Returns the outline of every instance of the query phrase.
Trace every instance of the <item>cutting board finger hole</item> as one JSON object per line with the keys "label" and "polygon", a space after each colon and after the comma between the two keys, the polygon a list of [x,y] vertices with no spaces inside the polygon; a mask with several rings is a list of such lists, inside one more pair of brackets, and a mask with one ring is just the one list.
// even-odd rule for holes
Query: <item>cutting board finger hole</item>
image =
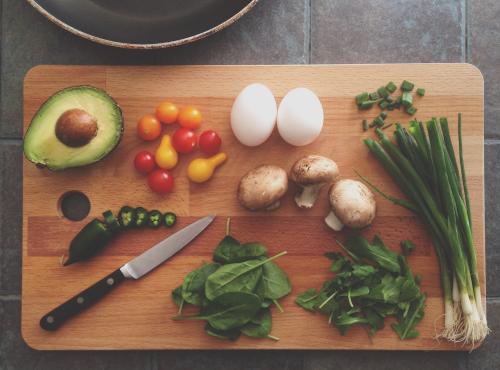
{"label": "cutting board finger hole", "polygon": [[62,194],[58,201],[58,210],[61,215],[67,219],[73,221],[79,221],[85,218],[89,214],[91,206],[90,200],[85,194],[80,191],[73,190]]}

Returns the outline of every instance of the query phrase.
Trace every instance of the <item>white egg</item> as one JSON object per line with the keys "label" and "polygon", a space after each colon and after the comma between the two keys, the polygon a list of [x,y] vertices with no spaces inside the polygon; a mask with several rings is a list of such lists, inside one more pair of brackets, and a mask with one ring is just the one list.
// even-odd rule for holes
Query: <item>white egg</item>
{"label": "white egg", "polygon": [[282,138],[291,145],[298,146],[302,146],[312,143],[319,135],[323,126],[324,114],[321,102],[314,92],[306,88],[295,88],[287,93],[282,100],[279,107],[277,121],[278,130]]}
{"label": "white egg", "polygon": [[258,83],[254,83],[244,88],[238,95],[233,104],[231,114],[231,126],[234,134],[241,143],[248,146],[256,146],[265,142],[271,134],[275,126],[277,113],[277,106],[275,98],[270,89],[265,85]]}

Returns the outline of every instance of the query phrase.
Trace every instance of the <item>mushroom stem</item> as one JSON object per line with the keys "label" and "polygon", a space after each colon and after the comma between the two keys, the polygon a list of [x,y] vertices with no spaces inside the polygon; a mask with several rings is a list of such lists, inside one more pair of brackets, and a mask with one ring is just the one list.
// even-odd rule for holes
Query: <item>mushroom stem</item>
{"label": "mushroom stem", "polygon": [[305,186],[301,186],[299,192],[296,194],[295,199],[296,204],[301,208],[312,208],[315,203],[320,191],[324,184],[320,182],[320,184],[309,185]]}
{"label": "mushroom stem", "polygon": [[335,214],[333,211],[330,211],[328,215],[325,218],[325,223],[331,228],[335,231],[340,231],[343,229],[344,225]]}

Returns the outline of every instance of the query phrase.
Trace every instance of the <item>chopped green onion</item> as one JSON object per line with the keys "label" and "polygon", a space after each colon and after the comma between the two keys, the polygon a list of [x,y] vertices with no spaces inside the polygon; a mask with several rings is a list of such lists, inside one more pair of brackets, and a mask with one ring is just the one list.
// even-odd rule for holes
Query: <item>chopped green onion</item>
{"label": "chopped green onion", "polygon": [[416,92],[417,94],[418,95],[422,97],[425,95],[425,89],[423,88],[417,88]]}
{"label": "chopped green onion", "polygon": [[371,100],[367,100],[360,103],[359,108],[363,110],[371,108],[376,102],[376,101]]}
{"label": "chopped green onion", "polygon": [[381,127],[382,130],[384,130],[394,125],[391,123],[389,124],[384,125],[386,126]]}
{"label": "chopped green onion", "polygon": [[380,105],[378,106],[382,109],[386,109],[388,107],[389,103],[385,100],[381,100],[378,105]]}
{"label": "chopped green onion", "polygon": [[390,93],[392,93],[396,91],[397,87],[394,83],[395,82],[390,81],[385,87]]}
{"label": "chopped green onion", "polygon": [[375,118],[372,123],[372,127],[380,127],[384,126],[384,120],[379,116]]}
{"label": "chopped green onion", "polygon": [[366,92],[364,92],[356,96],[356,104],[359,106],[364,102],[368,100],[369,100],[369,94]]}
{"label": "chopped green onion", "polygon": [[379,92],[373,92],[369,94],[369,99],[372,100],[376,100],[380,99],[380,97],[378,93]]}
{"label": "chopped green onion", "polygon": [[380,113],[379,116],[383,119],[385,120],[386,119],[388,114],[386,114],[388,113],[384,111]]}
{"label": "chopped green onion", "polygon": [[383,98],[387,98],[390,94],[386,87],[383,86],[378,89],[377,90],[378,95]]}
{"label": "chopped green onion", "polygon": [[368,124],[368,122],[365,118],[362,122],[363,131],[367,131],[369,127]]}
{"label": "chopped green onion", "polygon": [[414,86],[414,84],[406,80],[404,80],[401,85],[401,90],[405,92],[408,92],[413,90]]}
{"label": "chopped green onion", "polygon": [[411,93],[404,91],[401,98],[401,104],[407,108],[412,106],[413,100]]}
{"label": "chopped green onion", "polygon": [[410,115],[414,115],[416,113],[417,109],[413,106],[410,106],[406,108],[406,112]]}

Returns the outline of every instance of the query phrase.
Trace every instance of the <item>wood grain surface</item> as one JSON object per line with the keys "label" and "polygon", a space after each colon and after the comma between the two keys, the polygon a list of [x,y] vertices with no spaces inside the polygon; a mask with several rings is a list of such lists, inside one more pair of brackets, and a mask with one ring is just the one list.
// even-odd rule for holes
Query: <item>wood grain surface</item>
{"label": "wood grain surface", "polygon": [[[23,217],[22,333],[29,346],[39,349],[379,349],[398,350],[467,350],[471,348],[434,340],[443,323],[443,306],[436,258],[429,238],[420,222],[408,212],[378,197],[378,215],[372,226],[363,232],[367,235],[380,234],[391,248],[399,250],[399,242],[409,237],[419,246],[409,260],[414,272],[423,276],[422,288],[428,295],[425,317],[418,327],[421,334],[416,340],[400,341],[389,325],[371,339],[362,328],[351,329],[345,337],[328,325],[324,317],[306,312],[294,304],[295,295],[310,287],[319,287],[329,275],[329,261],[322,256],[324,252],[338,249],[333,239],[345,237],[327,229],[322,220],[328,210],[325,189],[315,208],[306,211],[297,209],[292,201],[295,189],[292,185],[281,208],[271,213],[249,213],[238,205],[235,195],[237,183],[243,174],[260,164],[277,164],[288,170],[294,161],[303,155],[313,153],[329,156],[336,161],[344,178],[353,178],[355,169],[390,193],[399,194],[395,186],[362,143],[363,138],[374,133],[361,131],[361,119],[377,116],[379,109],[359,112],[352,98],[359,92],[373,90],[391,80],[398,84],[405,78],[426,89],[426,97],[416,98],[417,118],[425,120],[433,116],[448,116],[456,138],[456,112],[462,112],[464,124],[464,148],[471,195],[475,244],[477,249],[482,290],[485,295],[483,123],[483,78],[476,68],[467,64],[396,64],[388,65],[232,66],[109,67],[105,66],[38,66],[27,73],[24,88],[24,125],[25,129],[39,106],[55,91],[71,85],[88,84],[106,89],[122,107],[125,119],[125,130],[122,142],[110,156],[91,167],[55,172],[39,169],[24,160]],[[202,322],[173,322],[177,308],[170,299],[170,291],[181,283],[187,273],[209,259],[216,244],[223,237],[225,218],[232,216],[233,235],[243,241],[262,241],[272,253],[286,250],[290,253],[277,261],[291,277],[293,292],[283,300],[284,313],[273,311],[273,335],[281,338],[279,342],[242,338],[233,343],[218,340],[205,335]],[[154,271],[138,281],[128,281],[100,302],[55,332],[45,332],[37,326],[41,316],[171,233],[168,229],[132,231],[118,237],[103,253],[84,263],[61,267],[59,260],[75,233],[87,222],[107,209],[117,211],[124,204],[174,211],[179,215],[178,229],[209,213],[217,214],[217,219],[197,240]],[[154,112],[156,104],[166,98],[180,105],[190,104],[198,107],[204,115],[203,128],[215,129],[223,138],[223,149],[230,157],[210,182],[200,185],[190,184],[184,174],[190,159],[200,153],[181,157],[179,165],[174,169],[175,191],[167,196],[154,195],[147,186],[146,179],[134,171],[132,160],[138,150],[155,148],[158,143],[146,144],[135,137],[136,122],[142,115]],[[310,88],[318,94],[325,110],[325,125],[319,139],[308,146],[297,148],[284,143],[275,132],[267,142],[256,148],[247,148],[237,142],[230,130],[229,117],[232,102],[241,89],[251,82],[262,82],[269,86],[279,101],[289,89],[301,86]],[[62,194],[72,190],[83,191],[91,200],[91,211],[87,218],[79,222],[65,220],[57,207]],[[407,122],[410,118],[403,112],[393,111],[388,122]]]}

